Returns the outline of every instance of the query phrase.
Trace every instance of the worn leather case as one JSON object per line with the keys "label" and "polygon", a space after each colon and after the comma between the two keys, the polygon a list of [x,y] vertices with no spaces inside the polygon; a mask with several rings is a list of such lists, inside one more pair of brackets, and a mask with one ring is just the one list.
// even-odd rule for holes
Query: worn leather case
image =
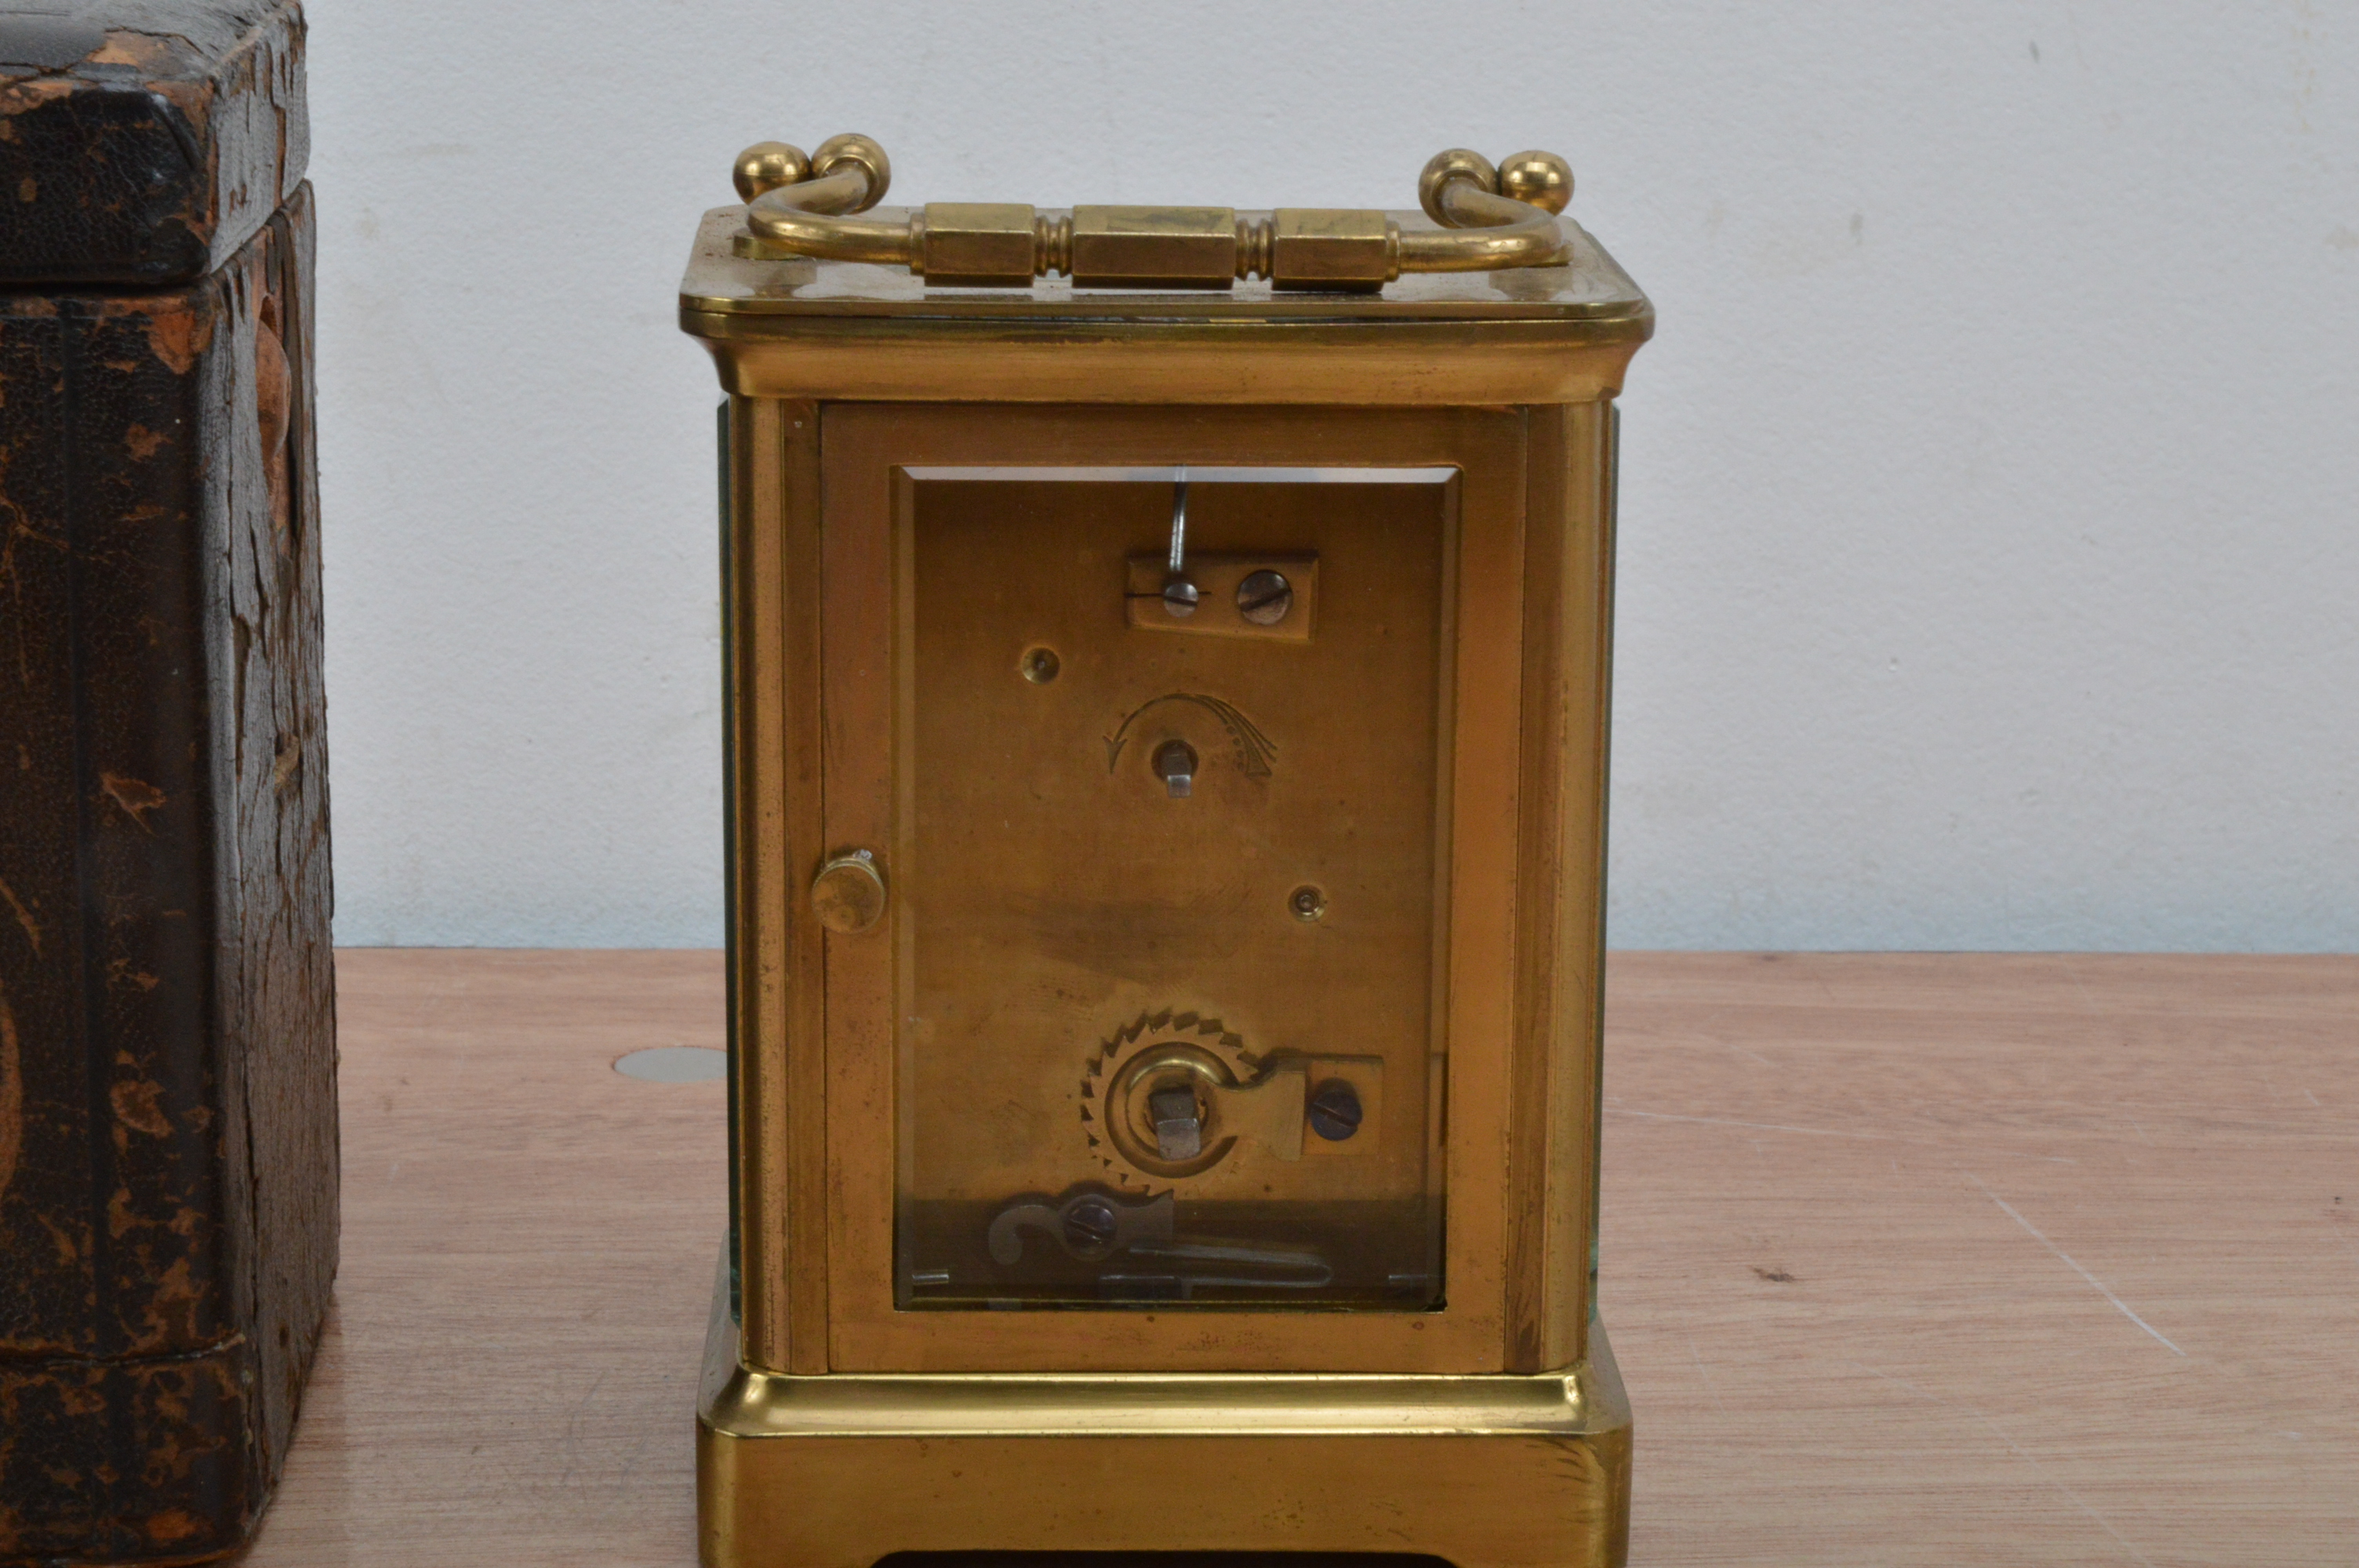
{"label": "worn leather case", "polygon": [[293,4],[96,4],[27,14],[0,0],[0,1563],[188,1562],[231,1552],[250,1539],[281,1466],[326,1307],[336,1259],[337,1167],[330,877],[311,381],[312,215],[303,174],[302,16]]}

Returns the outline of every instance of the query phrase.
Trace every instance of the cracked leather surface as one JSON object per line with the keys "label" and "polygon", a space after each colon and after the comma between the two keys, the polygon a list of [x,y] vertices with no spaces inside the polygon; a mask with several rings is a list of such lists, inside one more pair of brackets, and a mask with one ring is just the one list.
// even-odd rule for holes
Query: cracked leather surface
{"label": "cracked leather surface", "polygon": [[245,244],[301,183],[309,154],[302,12],[295,0],[0,0],[0,289],[58,283],[159,287],[193,280],[218,268]]}
{"label": "cracked leather surface", "polygon": [[[0,281],[0,1565],[195,1561],[233,1552],[253,1534],[287,1449],[335,1270],[337,1218],[333,994],[311,363],[312,207],[299,180],[282,205],[271,182],[241,244],[190,280],[159,285]],[[116,138],[115,103],[147,102],[156,73],[113,98],[88,92],[90,18],[119,22],[133,7],[59,5],[46,16],[0,12],[0,55],[72,59],[66,67],[11,65],[8,92],[48,91],[91,140],[85,164],[108,167],[147,146]],[[291,6],[139,6],[145,20],[177,17],[173,48],[263,57],[300,34]],[[217,154],[236,96],[191,65]],[[225,232],[217,222],[201,245],[184,211],[158,230],[202,261]],[[10,186],[0,186],[0,251],[27,252]],[[0,113],[0,168],[20,168],[26,121]],[[94,175],[81,189],[99,207],[113,189]]]}
{"label": "cracked leather surface", "polygon": [[285,1453],[335,1269],[337,1166],[327,784],[310,382],[310,207],[308,186],[222,269],[188,287],[136,293],[0,294],[0,1563],[180,1561],[234,1549],[254,1529]]}

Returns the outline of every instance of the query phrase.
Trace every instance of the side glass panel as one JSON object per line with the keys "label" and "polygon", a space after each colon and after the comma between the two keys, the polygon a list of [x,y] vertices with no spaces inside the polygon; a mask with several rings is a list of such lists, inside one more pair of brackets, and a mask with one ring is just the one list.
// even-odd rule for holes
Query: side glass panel
{"label": "side glass panel", "polygon": [[1179,588],[1171,566],[1178,474],[1169,470],[909,470],[899,563],[899,750],[897,1304],[903,1309],[1286,1305],[1423,1312],[1442,1305],[1442,974],[1455,481],[1451,470],[1198,470],[1187,475]]}

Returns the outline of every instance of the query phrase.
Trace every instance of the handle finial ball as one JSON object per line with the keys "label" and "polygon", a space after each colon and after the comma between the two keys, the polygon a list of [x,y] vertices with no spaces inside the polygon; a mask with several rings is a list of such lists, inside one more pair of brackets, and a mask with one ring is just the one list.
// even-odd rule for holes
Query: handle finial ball
{"label": "handle finial ball", "polygon": [[767,141],[752,145],[738,155],[733,168],[733,181],[741,200],[749,202],[767,190],[801,182],[810,174],[810,160],[800,149],[784,142]]}

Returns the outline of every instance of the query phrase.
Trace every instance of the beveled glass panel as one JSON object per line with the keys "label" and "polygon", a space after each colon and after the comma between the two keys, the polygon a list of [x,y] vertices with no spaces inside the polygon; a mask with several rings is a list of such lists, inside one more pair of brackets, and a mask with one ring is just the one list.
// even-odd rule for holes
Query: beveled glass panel
{"label": "beveled glass panel", "polygon": [[1170,569],[1176,474],[1135,470],[914,470],[901,581],[902,833],[897,885],[897,1302],[901,1308],[1297,1305],[1420,1311],[1442,1304],[1441,1059],[1453,503],[1451,470],[1198,470],[1189,476],[1180,569]]}

